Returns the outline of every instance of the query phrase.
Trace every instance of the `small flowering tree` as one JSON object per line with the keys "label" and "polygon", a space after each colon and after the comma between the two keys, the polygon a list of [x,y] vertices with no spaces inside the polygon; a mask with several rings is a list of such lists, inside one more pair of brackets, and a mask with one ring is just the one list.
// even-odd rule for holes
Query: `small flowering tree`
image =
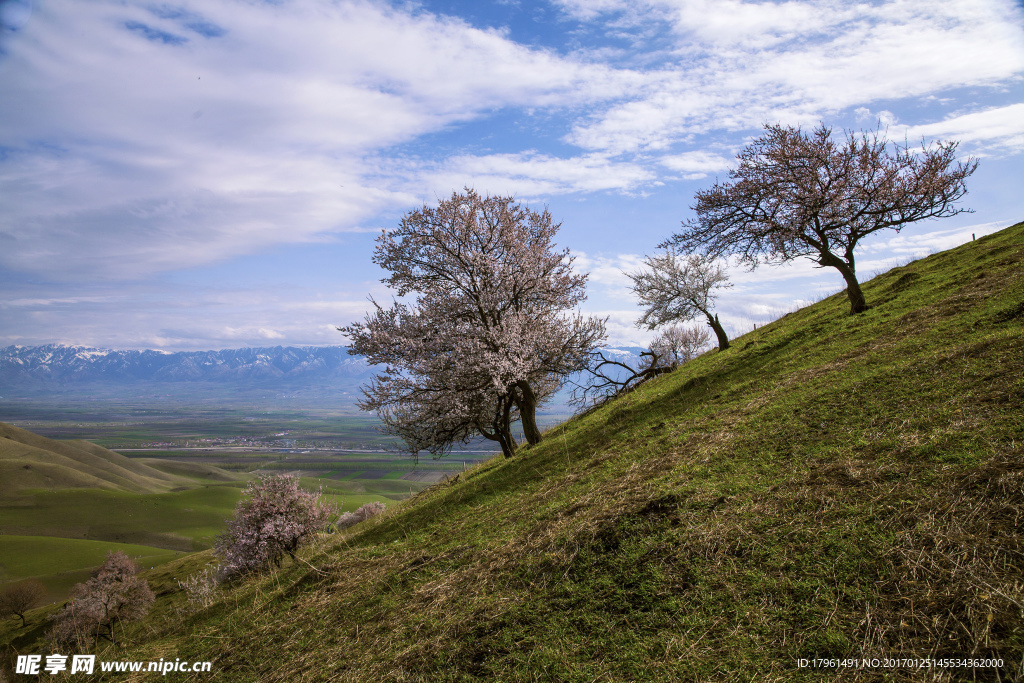
{"label": "small flowering tree", "polygon": [[300,545],[326,526],[334,512],[332,508],[320,500],[320,494],[300,489],[297,477],[283,474],[261,478],[248,484],[243,498],[236,506],[234,519],[228,521],[228,530],[216,540],[215,550],[221,560],[221,571],[224,578],[230,578],[265,569],[272,565],[279,567],[285,554],[293,559]]}
{"label": "small flowering tree", "polygon": [[354,512],[347,512],[342,514],[337,521],[337,525],[339,529],[344,529],[377,515],[384,511],[386,507],[384,503],[374,501],[363,505]]}
{"label": "small flowering tree", "polygon": [[674,368],[686,363],[695,358],[711,343],[711,335],[707,327],[696,324],[685,327],[678,325],[674,325],[662,331],[651,344],[651,350],[664,365]]}
{"label": "small flowering tree", "polygon": [[50,618],[56,623],[48,636],[53,646],[75,648],[81,651],[102,638],[116,644],[115,626],[138,620],[147,614],[155,601],[155,597],[147,582],[137,575],[139,568],[124,552],[109,552],[106,562],[92,573],[88,581],[76,585],[72,590],[69,603]]}
{"label": "small flowering tree", "polygon": [[209,607],[220,595],[220,587],[217,577],[217,570],[211,566],[207,566],[202,571],[190,576],[183,581],[179,580],[178,585],[185,593],[191,609],[199,609]]}
{"label": "small flowering tree", "polygon": [[652,329],[681,320],[689,320],[703,315],[717,336],[719,350],[723,351],[729,348],[729,339],[713,309],[718,289],[730,287],[727,274],[712,258],[698,254],[683,256],[672,246],[667,246],[662,254],[646,256],[643,262],[646,268],[635,273],[627,274],[633,282],[632,290],[646,310],[636,324],[638,327]]}
{"label": "small flowering tree", "polygon": [[437,208],[424,207],[406,215],[397,229],[380,234],[373,260],[392,275],[382,280],[402,297],[415,292],[415,304],[395,303],[390,309],[379,306],[361,322],[338,329],[351,338],[350,352],[385,368],[365,389],[360,408],[377,412],[386,432],[402,437],[414,454],[423,449],[440,455],[477,433],[499,443],[506,458],[513,455],[517,446],[509,425],[519,418],[528,443],[541,441],[535,410],[570,375],[586,367],[590,354],[605,336],[604,320],[568,313],[585,299],[586,275],[573,274],[569,250],[556,251],[553,239],[559,227],[547,211],[535,212],[508,197],[482,197],[470,189],[440,202]]}

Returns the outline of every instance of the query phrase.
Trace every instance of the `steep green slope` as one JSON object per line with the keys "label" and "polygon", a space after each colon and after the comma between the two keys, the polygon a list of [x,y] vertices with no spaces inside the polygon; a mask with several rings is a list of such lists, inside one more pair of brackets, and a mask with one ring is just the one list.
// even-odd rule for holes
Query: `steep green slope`
{"label": "steep green slope", "polygon": [[824,672],[798,666],[800,658],[972,657],[1001,659],[999,667],[936,671],[883,666],[841,670],[841,680],[1020,680],[1024,648],[1024,350],[1024,224],[880,275],[863,287],[873,308],[853,318],[841,293],[735,340],[732,350],[705,356],[545,435],[545,441],[507,461],[497,458],[431,489],[275,574],[232,587],[225,600],[184,620],[167,602],[116,658],[212,660],[217,680],[472,681],[764,681],[821,680]]}
{"label": "steep green slope", "polygon": [[95,488],[145,493],[164,491],[191,481],[158,470],[86,441],[56,441],[5,423],[0,423],[0,496],[6,497],[27,489]]}

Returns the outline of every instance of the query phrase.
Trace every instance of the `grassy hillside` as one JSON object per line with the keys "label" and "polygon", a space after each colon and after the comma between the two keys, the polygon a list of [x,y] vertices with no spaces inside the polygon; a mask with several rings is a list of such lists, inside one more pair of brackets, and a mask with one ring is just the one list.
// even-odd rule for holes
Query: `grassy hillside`
{"label": "grassy hillside", "polygon": [[[240,494],[241,477],[210,466],[196,466],[188,471],[175,471],[174,462],[162,469],[128,458],[86,441],[55,441],[0,422],[0,583],[38,577],[47,587],[50,600],[63,601],[72,585],[88,578],[88,571],[101,563],[109,550],[122,550],[152,566],[178,556],[182,552],[211,546],[213,536],[221,532]],[[201,487],[210,481],[222,484],[216,488]]]}
{"label": "grassy hillside", "polygon": [[5,423],[0,423],[0,497],[6,498],[28,489],[50,489],[87,488],[149,493],[168,490],[189,480],[158,470],[86,441],[55,441]]}
{"label": "grassy hillside", "polygon": [[180,557],[181,553],[147,546],[75,539],[31,536],[0,535],[0,582],[15,582],[28,578],[38,578],[47,588],[47,602],[63,602],[74,584],[87,580],[90,571],[104,562],[108,552],[122,550],[142,565],[149,567]]}
{"label": "grassy hillside", "polygon": [[36,491],[0,505],[0,533],[13,535],[48,536],[135,544],[170,550],[185,551],[211,547],[213,538],[223,531],[225,518],[229,518],[241,492],[244,481],[158,494],[141,495],[117,491],[72,490],[54,491]]}
{"label": "grassy hillside", "polygon": [[[872,309],[853,318],[841,293],[741,337],[724,353],[711,352],[615,401],[546,433],[545,441],[510,460],[495,459],[422,493],[271,576],[233,586],[224,601],[189,617],[173,609],[182,596],[170,593],[117,658],[212,660],[217,680],[470,681],[579,681],[1024,680],[1024,350],[1024,223],[883,274],[863,287]],[[879,667],[828,673],[797,667],[800,657],[997,657],[1001,667],[935,671]],[[192,557],[155,569],[154,581],[197,570],[206,559]]]}
{"label": "grassy hillside", "polygon": [[[108,550],[123,550],[146,565],[160,564],[181,554],[211,547],[215,537],[223,531],[249,475],[234,473],[206,464],[149,458],[132,460],[86,441],[54,441],[0,422],[0,548],[0,584],[36,577],[45,583],[52,599],[63,601],[72,585],[87,578],[89,570],[101,564]],[[305,478],[302,485],[314,490],[326,483],[325,498],[342,510],[351,511],[367,502],[409,495],[411,486],[419,491],[424,486],[414,482],[327,482]]]}

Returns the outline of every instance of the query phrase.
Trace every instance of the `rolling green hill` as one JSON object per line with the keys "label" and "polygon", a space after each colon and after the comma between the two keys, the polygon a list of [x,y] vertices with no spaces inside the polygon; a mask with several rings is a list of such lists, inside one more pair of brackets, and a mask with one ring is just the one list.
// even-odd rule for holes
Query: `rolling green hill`
{"label": "rolling green hill", "polygon": [[[864,284],[871,310],[851,318],[843,292],[741,337],[725,353],[712,352],[546,434],[544,442],[508,460],[494,458],[325,543],[282,571],[230,587],[224,600],[189,617],[176,610],[183,596],[169,594],[116,658],[210,660],[218,681],[617,681],[1024,680],[1024,254],[1024,222],[969,244],[894,269]],[[996,658],[995,667],[933,670],[881,665],[888,658]],[[879,658],[880,665],[825,672],[798,664],[816,658]],[[157,584],[198,569],[210,558],[200,555],[166,564],[149,575]]]}
{"label": "rolling green hill", "polygon": [[0,584],[34,577],[45,583],[50,601],[63,601],[72,585],[88,578],[89,571],[101,563],[109,550],[122,550],[151,567],[186,552],[209,547],[240,496],[241,476],[207,465],[154,460],[135,461],[84,440],[55,441],[8,424],[0,423]]}
{"label": "rolling green hill", "polygon": [[86,441],[54,441],[6,423],[0,423],[0,497],[7,497],[28,489],[49,489],[88,488],[147,493],[165,491],[190,481],[143,464]]}

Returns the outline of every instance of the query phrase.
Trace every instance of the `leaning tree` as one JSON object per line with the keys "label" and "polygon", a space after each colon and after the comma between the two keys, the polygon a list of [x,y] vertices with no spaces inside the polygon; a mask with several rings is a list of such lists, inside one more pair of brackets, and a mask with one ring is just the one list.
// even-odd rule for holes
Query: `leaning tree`
{"label": "leaning tree", "polygon": [[702,315],[707,319],[707,324],[716,334],[720,352],[729,349],[729,343],[727,335],[713,308],[719,289],[730,287],[727,274],[713,258],[699,254],[681,255],[671,246],[665,246],[664,253],[645,257],[643,261],[645,268],[627,275],[633,282],[631,289],[646,310],[635,325],[652,329],[680,321],[693,319]]}
{"label": "leaning tree", "polygon": [[374,308],[362,322],[339,328],[351,341],[349,353],[366,357],[371,364],[385,366],[364,389],[360,408],[377,412],[385,432],[400,436],[414,454],[424,449],[435,454],[447,453],[453,445],[480,434],[499,443],[506,458],[513,455],[517,446],[510,424],[520,419],[526,440],[533,445],[542,439],[536,420],[536,408],[560,386],[565,377],[586,367],[589,355],[605,337],[605,320],[570,313],[585,299],[586,275],[573,273],[569,249],[557,251],[553,239],[559,228],[547,211],[535,212],[508,196],[483,197],[469,188],[431,207],[408,212],[396,230],[381,232],[372,260],[392,275],[381,280],[401,297],[416,295],[413,303],[395,301],[388,309],[371,300]]}
{"label": "leaning tree", "polygon": [[833,141],[831,129],[820,123],[809,136],[798,128],[766,124],[766,132],[738,155],[739,166],[729,174],[730,180],[696,193],[695,218],[684,222],[682,230],[661,246],[671,245],[685,252],[699,251],[714,256],[733,254],[752,268],[759,263],[783,263],[804,255],[824,267],[835,267],[845,280],[852,314],[868,309],[856,275],[854,251],[862,238],[884,229],[900,230],[905,225],[926,219],[953,216],[968,210],[954,206],[966,192],[965,180],[977,168],[977,160],[956,161],[957,142],[940,142],[913,152],[907,144],[891,146],[880,133],[847,134],[844,142]]}

